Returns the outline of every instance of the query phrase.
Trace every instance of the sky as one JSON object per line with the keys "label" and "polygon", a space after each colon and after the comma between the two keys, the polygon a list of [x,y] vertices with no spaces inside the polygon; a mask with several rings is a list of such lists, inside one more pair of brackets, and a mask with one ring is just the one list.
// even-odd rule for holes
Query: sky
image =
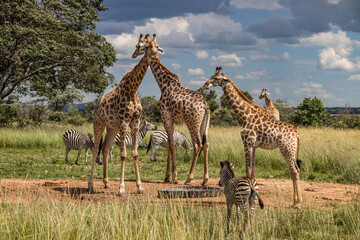
{"label": "sky", "polygon": [[[117,84],[122,79],[123,75],[137,64],[140,59],[131,59],[140,34],[157,34],[157,43],[165,51],[165,55],[159,55],[159,59],[169,70],[178,75],[184,86],[193,90],[200,88],[215,72],[215,66],[223,66],[223,71],[240,89],[250,92],[256,104],[264,106],[264,99],[259,101],[258,97],[262,89],[266,88],[272,100],[279,99],[286,100],[291,106],[297,106],[307,97],[319,97],[326,107],[341,107],[347,105],[360,108],[360,0],[184,0],[180,1],[162,0],[104,0],[103,4],[110,9],[99,14],[103,21],[97,23],[96,31],[104,36],[115,48],[118,60],[108,71],[115,75]],[[158,100],[161,94],[150,68],[149,68],[138,91],[141,96],[155,96]],[[213,88],[220,97],[223,93],[221,87]],[[86,97],[85,102],[93,100],[94,96],[90,94]],[[107,87],[106,93],[111,91],[114,87]]]}

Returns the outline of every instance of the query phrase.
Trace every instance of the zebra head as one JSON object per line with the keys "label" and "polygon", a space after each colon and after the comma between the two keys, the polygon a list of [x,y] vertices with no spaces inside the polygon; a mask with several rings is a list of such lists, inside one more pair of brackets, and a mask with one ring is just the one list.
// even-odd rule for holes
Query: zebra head
{"label": "zebra head", "polygon": [[157,130],[157,126],[145,120],[144,121],[143,123],[144,129],[149,130]]}
{"label": "zebra head", "polygon": [[220,177],[219,186],[223,186],[231,179],[235,177],[235,175],[232,169],[234,168],[234,164],[230,164],[230,163],[231,162],[227,161],[222,162],[221,160],[220,164],[221,168],[220,173]]}

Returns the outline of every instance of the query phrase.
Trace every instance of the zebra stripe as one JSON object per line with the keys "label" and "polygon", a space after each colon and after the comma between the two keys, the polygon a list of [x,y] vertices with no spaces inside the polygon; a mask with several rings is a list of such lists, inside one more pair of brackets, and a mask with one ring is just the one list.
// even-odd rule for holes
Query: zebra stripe
{"label": "zebra stripe", "polygon": [[[150,149],[151,146],[152,150],[152,151],[150,159],[152,161],[156,161],[156,157],[155,155],[157,150],[161,147],[165,147],[167,146],[168,138],[167,132],[164,130],[160,130],[153,132],[150,136],[150,138],[147,149],[147,153]],[[191,143],[186,136],[179,132],[175,131],[173,133],[175,145],[177,149],[181,146],[186,150],[186,153],[188,150],[192,150],[192,145]]]}
{"label": "zebra stripe", "polygon": [[87,155],[88,149],[94,150],[94,144],[92,140],[92,138],[90,134],[71,129],[68,129],[63,135],[63,141],[65,145],[66,149],[66,162],[68,162],[68,154],[71,149],[78,150],[78,155],[75,164],[78,164],[78,159],[81,153],[82,149],[85,149],[85,162],[87,165]]}
{"label": "zebra stripe", "polygon": [[243,229],[240,228],[240,239],[242,236],[242,231],[245,231],[248,220],[248,206],[249,208],[249,214],[252,236],[254,233],[254,217],[255,209],[254,209],[256,198],[257,198],[261,209],[265,208],[263,202],[261,199],[258,192],[258,187],[255,179],[250,179],[246,177],[236,178],[232,169],[234,167],[227,161],[223,162],[220,162],[221,169],[220,172],[220,178],[219,185],[224,186],[224,193],[226,197],[227,209],[227,235],[229,232],[229,228],[232,210],[232,205],[235,204],[236,206],[236,215],[240,226],[241,221],[240,216],[240,210],[244,216]]}
{"label": "zebra stripe", "polygon": [[[158,127],[149,122],[145,120],[141,123],[141,124],[139,128],[138,136],[137,140],[138,144],[139,147],[148,130],[156,130],[157,128]],[[112,151],[115,144],[119,146],[120,146],[120,135],[118,132],[110,149],[109,153],[110,161],[112,161]],[[126,131],[125,142],[126,147],[131,147],[132,145],[132,140],[131,133]]]}

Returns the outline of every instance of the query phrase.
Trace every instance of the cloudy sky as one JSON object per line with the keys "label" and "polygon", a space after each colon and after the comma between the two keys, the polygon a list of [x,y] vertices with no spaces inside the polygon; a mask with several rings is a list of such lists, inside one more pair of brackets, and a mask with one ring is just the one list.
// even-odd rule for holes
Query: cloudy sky
{"label": "cloudy sky", "polygon": [[[110,9],[100,14],[103,21],[98,23],[96,31],[105,36],[116,50],[118,60],[110,70],[115,76],[117,81],[139,61],[131,59],[139,34],[157,34],[157,42],[165,51],[165,55],[160,55],[160,59],[164,65],[177,75],[186,87],[195,90],[202,86],[207,79],[214,74],[216,66],[221,65],[224,71],[241,90],[248,90],[253,96],[257,105],[265,104],[257,98],[263,88],[267,89],[272,99],[281,98],[296,107],[306,97],[319,97],[327,107],[349,105],[355,107],[360,107],[360,0],[184,0],[180,1],[160,0],[104,0],[103,4]],[[159,88],[149,69],[139,89],[139,95],[160,97]],[[223,90],[216,88],[219,97]],[[86,100],[92,100],[90,95]],[[109,87],[106,92],[113,90]]]}

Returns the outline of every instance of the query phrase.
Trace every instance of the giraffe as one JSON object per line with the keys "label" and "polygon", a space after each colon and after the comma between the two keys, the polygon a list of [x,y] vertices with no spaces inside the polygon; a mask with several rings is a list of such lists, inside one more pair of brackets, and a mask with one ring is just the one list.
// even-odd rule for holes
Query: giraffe
{"label": "giraffe", "polygon": [[93,124],[95,149],[93,152],[93,158],[90,179],[88,185],[88,189],[92,194],[94,190],[93,183],[94,168],[96,155],[101,137],[106,126],[106,136],[102,147],[103,157],[103,182],[106,188],[111,188],[108,182],[108,166],[107,157],[117,132],[120,136],[121,177],[118,195],[125,196],[125,191],[124,174],[126,155],[125,137],[127,128],[131,127],[132,147],[132,156],[134,164],[136,177],[136,185],[138,189],[138,193],[145,194],[140,178],[138,163],[137,141],[140,121],[140,117],[142,109],[139,97],[138,98],[137,90],[143,79],[149,65],[151,55],[156,54],[157,50],[162,51],[162,48],[148,48],[144,52],[144,48],[145,41],[140,33],[139,40],[135,51],[132,56],[134,58],[141,54],[145,54],[136,66],[131,70],[125,74],[117,87],[112,91],[102,97],[94,112],[94,119]]}
{"label": "giraffe", "polygon": [[266,92],[266,89],[263,89],[259,97],[259,99],[265,98],[265,102],[267,106],[266,110],[269,115],[274,118],[274,119],[279,121],[280,119],[279,111],[276,109],[272,102],[268,97],[269,94],[270,96],[270,93]]}
{"label": "giraffe", "polygon": [[[209,145],[207,137],[210,119],[210,109],[208,104],[201,94],[192,90],[188,89],[182,85],[177,75],[168,70],[160,61],[157,55],[152,55],[150,62],[150,67],[161,91],[161,96],[158,105],[160,111],[163,124],[169,138],[167,149],[168,154],[167,159],[167,166],[165,182],[170,182],[170,173],[172,173],[172,184],[178,184],[175,157],[175,146],[173,134],[174,130],[174,124],[177,122],[184,122],[189,130],[192,139],[193,147],[193,155],[192,162],[189,174],[185,184],[190,184],[193,178],[195,167],[198,157],[203,149],[204,155],[204,176],[202,184],[206,186],[209,178],[208,171],[208,149]],[[152,41],[149,37],[145,39],[148,43],[147,47],[156,46],[156,36],[154,33]],[[170,171],[170,158],[171,160],[172,167]]]}
{"label": "giraffe", "polygon": [[267,112],[263,108],[256,105],[245,97],[228,76],[220,72],[222,68],[221,67],[217,67],[214,75],[205,83],[204,88],[208,89],[215,86],[221,86],[228,100],[236,114],[242,121],[242,125],[241,136],[243,141],[246,163],[246,177],[254,179],[255,177],[255,151],[258,147],[269,150],[279,148],[281,153],[288,164],[293,182],[294,193],[293,198],[294,202],[292,207],[296,208],[300,208],[302,200],[300,189],[300,172],[299,147],[300,141],[298,133],[293,125],[280,121],[278,121],[269,116]]}

